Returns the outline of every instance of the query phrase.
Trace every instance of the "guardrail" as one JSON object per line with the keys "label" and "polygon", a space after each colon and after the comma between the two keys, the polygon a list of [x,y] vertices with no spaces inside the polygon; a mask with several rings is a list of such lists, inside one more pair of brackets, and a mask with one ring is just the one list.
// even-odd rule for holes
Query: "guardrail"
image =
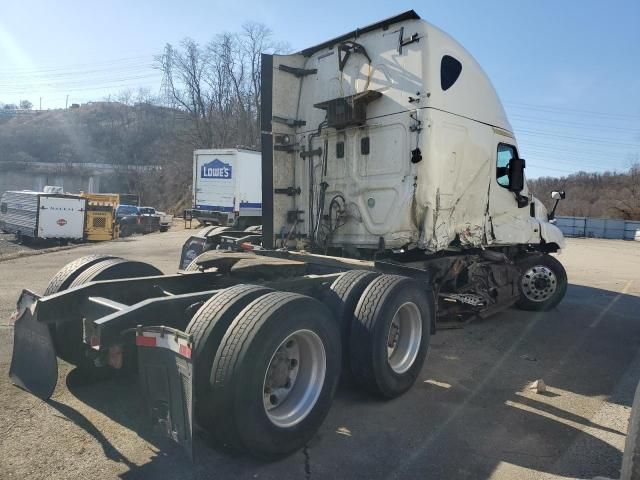
{"label": "guardrail", "polygon": [[563,216],[556,216],[556,226],[558,226],[565,236],[572,237],[602,238],[611,239],[640,240],[640,221],[631,221],[616,219],[610,219],[583,217]]}

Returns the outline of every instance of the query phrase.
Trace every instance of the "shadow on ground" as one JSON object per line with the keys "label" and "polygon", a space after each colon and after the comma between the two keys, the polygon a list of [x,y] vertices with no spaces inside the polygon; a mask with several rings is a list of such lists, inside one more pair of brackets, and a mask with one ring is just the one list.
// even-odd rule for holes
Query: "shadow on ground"
{"label": "shadow on ground", "polygon": [[[499,465],[508,464],[571,478],[590,478],[597,475],[617,477],[622,453],[598,436],[610,434],[621,440],[624,427],[601,425],[593,419],[601,406],[600,397],[619,405],[630,406],[640,372],[637,354],[640,341],[640,297],[571,284],[565,299],[556,310],[544,313],[509,310],[486,320],[470,324],[462,330],[440,332],[432,338],[432,351],[414,388],[400,398],[390,401],[375,400],[352,385],[342,385],[326,421],[308,448],[276,463],[263,463],[247,456],[213,449],[202,435],[196,436],[194,464],[178,448],[154,436],[149,430],[134,378],[115,378],[101,383],[80,386],[68,381],[71,394],[156,445],[161,451],[141,467],[130,462],[97,430],[90,420],[69,407],[55,402],[49,404],[97,439],[107,457],[128,464],[129,470],[121,478],[266,478],[408,478],[427,477],[431,479],[489,478]],[[551,387],[546,396],[527,392],[526,385],[540,377]],[[567,454],[572,446],[579,449],[576,460]]]}

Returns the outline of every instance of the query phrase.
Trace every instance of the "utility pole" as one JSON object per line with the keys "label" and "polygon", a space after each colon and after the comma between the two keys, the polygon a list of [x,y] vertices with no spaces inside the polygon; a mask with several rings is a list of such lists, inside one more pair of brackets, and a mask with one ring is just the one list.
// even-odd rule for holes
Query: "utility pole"
{"label": "utility pole", "polygon": [[39,105],[39,109],[41,112],[42,108],[42,97],[40,97]]}
{"label": "utility pole", "polygon": [[65,109],[69,108],[68,107],[68,103],[69,95],[67,94],[66,96]]}

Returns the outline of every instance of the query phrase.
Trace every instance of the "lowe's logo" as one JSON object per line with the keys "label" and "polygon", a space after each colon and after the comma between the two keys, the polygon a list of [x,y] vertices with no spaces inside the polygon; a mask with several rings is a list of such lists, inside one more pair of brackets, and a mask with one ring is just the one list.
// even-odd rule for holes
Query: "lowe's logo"
{"label": "lowe's logo", "polygon": [[201,177],[207,179],[205,178],[214,179],[232,179],[232,169],[231,165],[223,162],[218,159],[215,159],[201,166]]}

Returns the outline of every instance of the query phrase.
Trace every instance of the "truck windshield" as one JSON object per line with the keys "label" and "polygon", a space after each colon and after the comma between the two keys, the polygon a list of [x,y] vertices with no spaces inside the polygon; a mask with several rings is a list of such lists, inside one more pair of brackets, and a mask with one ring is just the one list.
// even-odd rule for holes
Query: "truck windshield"
{"label": "truck windshield", "polygon": [[138,208],[134,206],[130,206],[122,205],[118,207],[117,212],[120,215],[134,215],[138,214]]}

